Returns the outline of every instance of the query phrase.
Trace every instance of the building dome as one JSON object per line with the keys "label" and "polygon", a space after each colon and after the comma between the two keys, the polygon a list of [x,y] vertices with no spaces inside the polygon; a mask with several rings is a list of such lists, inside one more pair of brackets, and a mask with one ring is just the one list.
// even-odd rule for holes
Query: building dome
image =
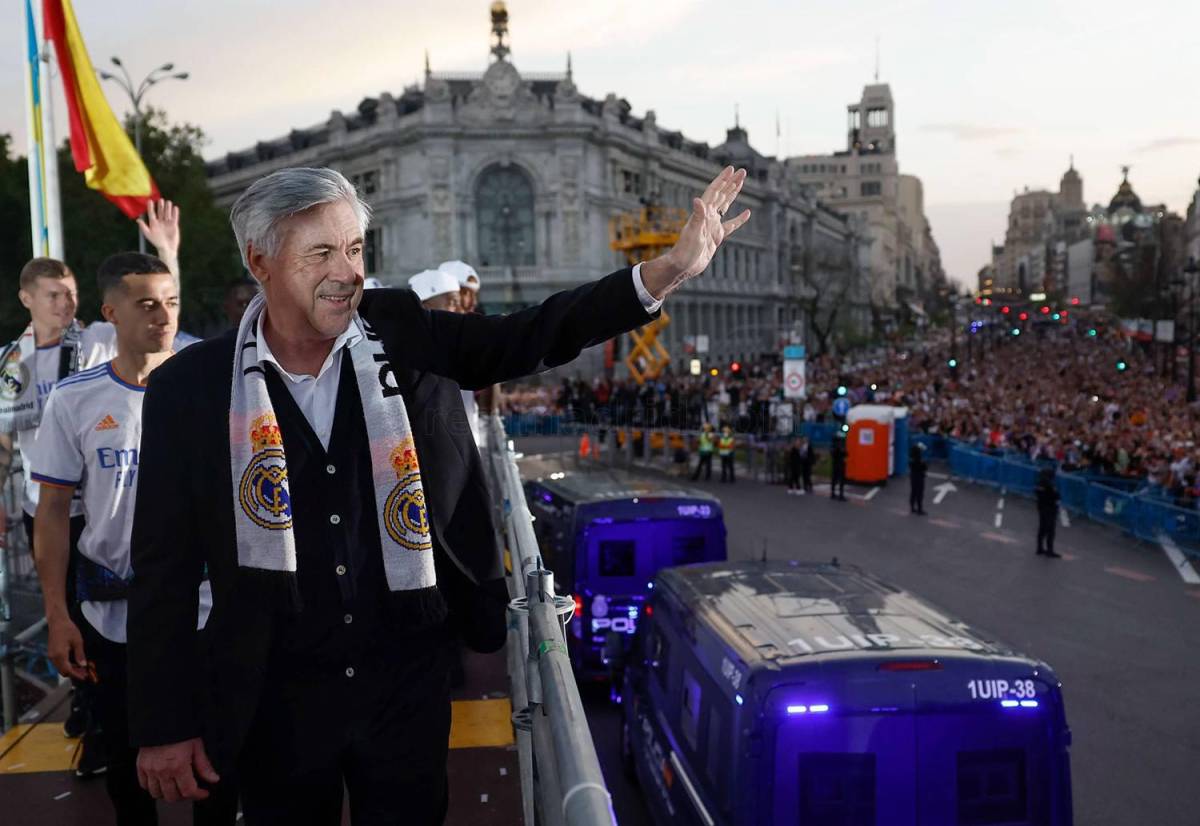
{"label": "building dome", "polygon": [[1123,167],[1123,180],[1109,205],[1108,212],[1111,214],[1123,209],[1138,212],[1142,212],[1142,204],[1128,180],[1129,167]]}

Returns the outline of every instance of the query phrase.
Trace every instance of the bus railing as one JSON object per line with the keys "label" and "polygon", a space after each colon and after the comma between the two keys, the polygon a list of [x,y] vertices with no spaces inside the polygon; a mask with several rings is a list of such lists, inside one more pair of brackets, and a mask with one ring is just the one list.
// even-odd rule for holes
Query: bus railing
{"label": "bus railing", "polygon": [[507,657],[519,767],[525,826],[611,826],[615,818],[566,647],[565,622],[574,609],[573,597],[555,594],[553,574],[544,567],[524,495],[515,455],[499,415],[488,418],[486,456],[493,504],[501,535],[509,592]]}

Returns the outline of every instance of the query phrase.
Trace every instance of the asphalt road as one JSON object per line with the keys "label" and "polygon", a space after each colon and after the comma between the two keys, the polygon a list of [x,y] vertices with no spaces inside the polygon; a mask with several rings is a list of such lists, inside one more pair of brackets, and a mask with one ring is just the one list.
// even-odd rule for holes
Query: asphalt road
{"label": "asphalt road", "polygon": [[[1080,518],[1058,526],[1059,561],[1035,556],[1036,513],[1030,500],[957,481],[939,504],[933,504],[934,488],[946,479],[930,477],[926,499],[927,517],[909,516],[907,479],[877,489],[848,488],[850,502],[832,502],[818,484],[818,496],[789,496],[783,488],[743,480],[734,485],[698,484],[721,497],[726,514],[730,558],[760,558],[764,550],[771,559],[838,560],[857,564],[992,633],[1027,654],[1048,662],[1063,681],[1068,720],[1073,732],[1072,762],[1076,824],[1091,826],[1194,826],[1200,822],[1200,639],[1200,586],[1187,584],[1162,549]],[[617,762],[617,714],[598,697],[588,699],[589,717],[622,826],[648,822],[635,790],[623,780]],[[520,441],[519,448],[531,453],[557,446],[557,440]]]}

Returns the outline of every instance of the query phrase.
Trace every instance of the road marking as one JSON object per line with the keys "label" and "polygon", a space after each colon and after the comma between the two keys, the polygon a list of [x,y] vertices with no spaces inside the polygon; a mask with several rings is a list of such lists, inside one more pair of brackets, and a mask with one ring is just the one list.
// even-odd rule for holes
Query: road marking
{"label": "road marking", "polygon": [[11,765],[6,768],[7,771],[17,771],[23,768],[28,764],[25,763],[18,763]]}
{"label": "road marking", "polygon": [[1180,550],[1172,538],[1168,534],[1162,533],[1159,538],[1159,543],[1163,550],[1182,578],[1185,583],[1193,585],[1200,585],[1200,577],[1188,559]]}
{"label": "road marking", "polygon": [[1064,528],[1069,528],[1071,525],[1070,519],[1067,511],[1064,507],[1059,509],[1060,521]]}
{"label": "road marking", "polygon": [[1079,558],[1077,555],[1064,551],[1059,553],[1063,559],[1067,561],[1074,561]]}
{"label": "road marking", "polygon": [[931,471],[927,471],[926,475],[932,478],[943,479],[947,479],[951,478],[949,474]]}
{"label": "road marking", "polygon": [[1002,525],[1002,513],[997,512],[995,515],[994,524],[996,528],[1000,528]]}
{"label": "road marking", "polygon": [[934,487],[935,494],[933,500],[933,504],[937,505],[942,503],[948,493],[955,492],[959,489],[950,482],[946,482]]}
{"label": "road marking", "polygon": [[980,537],[1005,544],[1017,544],[1017,539],[1004,535],[986,531],[980,533]]}
{"label": "road marking", "polygon": [[928,520],[929,523],[933,525],[945,528],[957,529],[962,527],[959,523],[935,517]]}
{"label": "road marking", "polygon": [[70,791],[66,791],[52,798],[56,801],[64,799],[73,793]]}
{"label": "road marking", "polygon": [[1003,496],[1001,496],[998,501],[997,506],[997,510],[1003,510],[1004,508],[1005,500]]}
{"label": "road marking", "polygon": [[1105,572],[1137,582],[1146,582],[1155,581],[1155,577],[1141,572],[1117,566],[1109,566],[1104,568]]}
{"label": "road marking", "polygon": [[870,501],[880,491],[880,487],[873,487],[868,493],[863,496],[863,500]]}

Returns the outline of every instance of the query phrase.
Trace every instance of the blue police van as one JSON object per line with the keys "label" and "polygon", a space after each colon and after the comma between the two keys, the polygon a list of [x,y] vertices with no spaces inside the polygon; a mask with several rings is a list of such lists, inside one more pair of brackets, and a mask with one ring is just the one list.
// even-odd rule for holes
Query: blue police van
{"label": "blue police van", "polygon": [[744,562],[692,566],[661,571],[633,646],[623,659],[623,751],[657,823],[818,826],[1062,826],[1072,823],[1068,730],[1059,681],[1048,665],[1022,655],[913,596],[851,566],[788,562]]}
{"label": "blue police van", "polygon": [[545,565],[555,574],[556,583],[575,594],[576,609],[567,634],[573,665],[578,676],[601,679],[610,675],[602,653],[610,631],[626,641],[635,633],[656,574],[663,568],[726,559],[726,534],[720,501],[703,491],[687,489],[666,480],[647,479],[613,469],[570,470],[558,465],[529,461],[521,463],[526,496]]}

